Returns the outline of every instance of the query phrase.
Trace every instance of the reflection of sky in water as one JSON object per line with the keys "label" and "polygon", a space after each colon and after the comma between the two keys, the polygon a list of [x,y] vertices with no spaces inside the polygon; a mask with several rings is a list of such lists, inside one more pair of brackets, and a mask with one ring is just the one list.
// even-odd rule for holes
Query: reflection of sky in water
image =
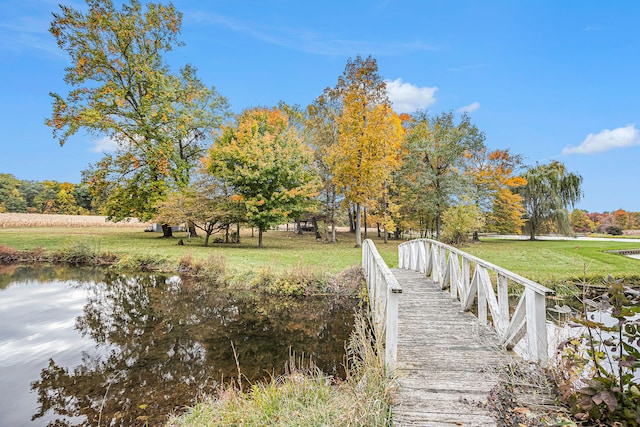
{"label": "reflection of sky in water", "polygon": [[0,426],[26,426],[47,425],[47,417],[31,422],[30,417],[24,420],[24,414],[33,414],[37,404],[36,395],[30,391],[30,384],[39,378],[40,371],[47,366],[51,357],[64,366],[75,366],[81,362],[82,352],[93,349],[96,345],[92,340],[82,337],[74,328],[76,317],[82,314],[83,307],[86,303],[87,294],[85,290],[74,288],[70,282],[51,281],[43,285],[32,282],[13,283],[0,291]]}

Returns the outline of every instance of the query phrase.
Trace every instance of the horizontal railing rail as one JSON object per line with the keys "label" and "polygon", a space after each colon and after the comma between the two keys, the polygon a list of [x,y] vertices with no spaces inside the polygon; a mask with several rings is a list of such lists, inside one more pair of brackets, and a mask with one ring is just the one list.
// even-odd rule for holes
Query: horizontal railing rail
{"label": "horizontal railing rail", "polygon": [[362,247],[362,264],[368,289],[369,303],[373,321],[373,325],[376,331],[376,337],[384,337],[385,346],[384,363],[388,372],[392,374],[396,367],[398,340],[398,300],[402,290],[397,280],[378,252],[372,240],[366,239]]}
{"label": "horizontal railing rail", "polygon": [[[489,316],[503,346],[509,349],[513,348],[524,338],[524,357],[546,364],[548,357],[548,342],[546,324],[546,296],[556,294],[552,290],[517,274],[440,242],[429,239],[417,239],[400,244],[398,250],[400,268],[418,271],[432,278],[443,290],[449,288],[452,298],[459,299],[463,310],[470,311],[477,300],[477,313],[480,323],[487,324]],[[514,284],[522,286],[523,290],[515,307],[509,305],[509,286]]]}

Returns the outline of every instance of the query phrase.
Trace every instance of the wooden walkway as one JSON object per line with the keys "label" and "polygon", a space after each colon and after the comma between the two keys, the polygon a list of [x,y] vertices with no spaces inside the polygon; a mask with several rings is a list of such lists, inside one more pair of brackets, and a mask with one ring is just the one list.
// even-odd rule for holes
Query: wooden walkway
{"label": "wooden walkway", "polygon": [[485,407],[490,390],[498,383],[499,368],[509,364],[511,356],[498,348],[496,335],[488,328],[479,325],[478,320],[473,314],[461,311],[460,302],[452,300],[449,293],[441,290],[437,284],[418,272],[400,269],[392,269],[402,289],[398,305],[398,346],[396,374],[399,385],[399,394],[393,409],[395,426],[496,426],[495,420]]}

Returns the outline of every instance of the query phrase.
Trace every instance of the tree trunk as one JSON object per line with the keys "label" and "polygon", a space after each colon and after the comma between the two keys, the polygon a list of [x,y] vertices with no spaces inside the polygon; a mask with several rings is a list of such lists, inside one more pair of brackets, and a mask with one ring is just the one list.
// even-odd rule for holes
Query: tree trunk
{"label": "tree trunk", "polygon": [[300,219],[296,219],[297,233],[299,235],[303,235],[303,233],[301,225]]}
{"label": "tree trunk", "polygon": [[326,193],[325,191],[326,196],[325,205],[325,241],[329,241],[329,232],[328,223],[330,216],[330,212],[331,208],[330,203],[330,187],[326,187]]}
{"label": "tree trunk", "polygon": [[362,245],[361,214],[361,207],[359,203],[356,204],[355,221],[356,243],[355,247],[360,248]]}
{"label": "tree trunk", "polygon": [[349,208],[349,226],[350,232],[355,232],[356,228],[355,229],[354,218],[352,211],[350,206]]}
{"label": "tree trunk", "polygon": [[263,247],[263,231],[261,227],[259,227],[258,236],[258,247],[261,248]]}
{"label": "tree trunk", "polygon": [[237,236],[236,237],[236,242],[234,242],[240,244],[240,225],[238,222],[236,225]]}
{"label": "tree trunk", "polygon": [[473,242],[479,242],[479,233],[477,230],[473,232]]}
{"label": "tree trunk", "polygon": [[162,224],[163,236],[163,238],[168,238],[173,237],[172,230],[171,226],[167,224]]}
{"label": "tree trunk", "polygon": [[335,216],[336,206],[336,194],[335,189],[336,188],[332,187],[332,194],[331,215],[331,225],[332,229],[331,236],[331,242],[335,243],[337,241],[336,236]]}
{"label": "tree trunk", "polygon": [[229,234],[230,224],[226,224],[225,231],[225,243],[229,243]]}
{"label": "tree trunk", "polygon": [[368,227],[367,220],[367,211],[366,206],[364,209],[363,207],[364,223],[364,239],[367,239],[368,235],[367,231]]}
{"label": "tree trunk", "polygon": [[188,221],[188,232],[190,237],[198,237],[196,228],[193,222],[194,221]]}
{"label": "tree trunk", "polygon": [[436,214],[436,240],[440,241],[440,234],[441,220],[439,208],[438,207],[438,211]]}
{"label": "tree trunk", "polygon": [[313,216],[312,219],[312,223],[314,230],[316,239],[318,240],[322,239],[322,237],[318,229],[318,226],[317,221],[315,216]]}
{"label": "tree trunk", "polygon": [[[384,230],[384,243],[387,244],[388,242],[388,234],[389,234],[385,225]],[[378,228],[378,232],[380,230],[379,226]]]}
{"label": "tree trunk", "polygon": [[211,232],[206,232],[206,234],[204,244],[205,247],[208,247],[209,237],[210,239]]}

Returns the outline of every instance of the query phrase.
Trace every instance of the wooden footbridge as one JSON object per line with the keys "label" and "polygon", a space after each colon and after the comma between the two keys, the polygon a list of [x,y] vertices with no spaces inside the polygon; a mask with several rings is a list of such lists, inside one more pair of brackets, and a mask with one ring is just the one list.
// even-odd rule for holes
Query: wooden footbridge
{"label": "wooden footbridge", "polygon": [[[496,426],[495,420],[487,408],[489,393],[498,381],[498,371],[509,363],[512,357],[522,357],[545,364],[548,359],[545,298],[554,291],[525,278],[439,242],[427,239],[417,239],[399,245],[399,268],[390,270],[381,258],[371,240],[364,242],[362,262],[369,290],[370,305],[378,335],[385,338],[384,362],[390,375],[394,375],[399,385],[399,393],[393,409],[395,426]],[[515,348],[520,355],[507,351]]]}

